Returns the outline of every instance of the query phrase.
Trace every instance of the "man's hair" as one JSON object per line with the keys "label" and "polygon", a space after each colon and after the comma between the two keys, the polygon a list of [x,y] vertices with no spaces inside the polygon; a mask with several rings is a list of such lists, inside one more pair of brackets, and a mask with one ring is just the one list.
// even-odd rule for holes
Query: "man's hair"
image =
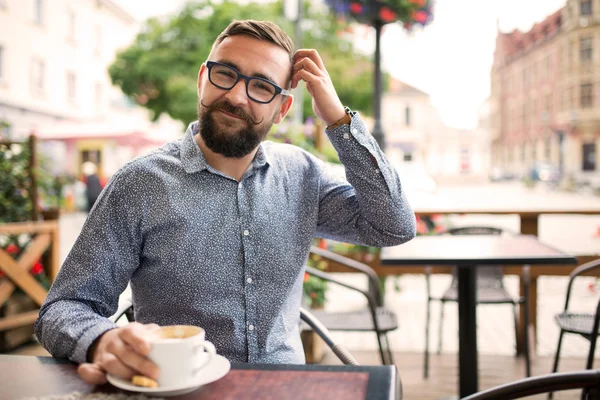
{"label": "man's hair", "polygon": [[[290,62],[292,62],[294,51],[294,44],[290,37],[277,25],[268,21],[246,20],[233,20],[216,39],[212,46],[211,55],[218,45],[228,37],[238,35],[247,35],[257,39],[267,41],[276,45],[285,50],[290,55]],[[291,78],[291,68],[290,70],[290,79],[288,79],[288,85]]]}

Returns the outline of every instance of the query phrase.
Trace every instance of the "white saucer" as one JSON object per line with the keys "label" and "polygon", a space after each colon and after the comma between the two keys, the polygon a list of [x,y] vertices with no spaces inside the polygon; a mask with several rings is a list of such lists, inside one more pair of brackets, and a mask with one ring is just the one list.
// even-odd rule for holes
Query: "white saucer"
{"label": "white saucer", "polygon": [[230,369],[230,362],[225,358],[219,355],[214,355],[210,363],[204,367],[198,379],[192,383],[180,386],[162,387],[150,388],[133,385],[130,381],[126,381],[120,378],[111,375],[107,375],[107,380],[114,386],[120,389],[134,392],[143,393],[149,396],[157,396],[166,397],[182,395],[194,391],[204,385],[215,381],[226,375]]}

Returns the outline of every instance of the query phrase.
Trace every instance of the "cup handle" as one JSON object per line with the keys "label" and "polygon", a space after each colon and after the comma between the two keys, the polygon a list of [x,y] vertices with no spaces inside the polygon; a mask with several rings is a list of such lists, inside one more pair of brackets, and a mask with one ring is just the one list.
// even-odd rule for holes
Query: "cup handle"
{"label": "cup handle", "polygon": [[198,352],[206,352],[208,356],[206,357],[204,362],[197,366],[194,370],[194,374],[196,374],[211,362],[214,355],[216,355],[216,350],[214,345],[210,342],[205,340],[202,344],[200,344],[194,348],[194,353],[198,355]]}

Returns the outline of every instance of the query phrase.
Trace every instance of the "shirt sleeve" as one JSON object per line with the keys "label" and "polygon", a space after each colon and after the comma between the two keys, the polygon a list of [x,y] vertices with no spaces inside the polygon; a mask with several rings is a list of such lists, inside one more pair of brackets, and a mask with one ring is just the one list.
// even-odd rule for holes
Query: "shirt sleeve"
{"label": "shirt sleeve", "polygon": [[88,348],[99,335],[117,326],[107,318],[116,312],[120,295],[125,289],[133,273],[138,266],[141,243],[138,226],[139,219],[140,196],[134,196],[126,178],[119,172],[108,183],[88,217],[79,236],[59,272],[40,311],[39,316],[34,326],[36,336],[44,347],[55,357],[66,358],[78,363],[86,362]]}
{"label": "shirt sleeve", "polygon": [[359,115],[355,113],[350,125],[342,125],[326,132],[337,153],[345,169],[346,180],[337,177],[328,169],[323,166],[319,189],[319,211],[317,236],[333,240],[380,247],[397,245],[410,240],[415,236],[416,228],[415,217],[403,191],[400,179],[396,171],[389,162],[373,137],[368,131]]}

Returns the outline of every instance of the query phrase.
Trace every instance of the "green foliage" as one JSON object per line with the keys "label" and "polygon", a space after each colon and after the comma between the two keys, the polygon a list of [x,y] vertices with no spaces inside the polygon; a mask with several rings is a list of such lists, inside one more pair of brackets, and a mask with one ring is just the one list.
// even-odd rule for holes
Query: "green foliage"
{"label": "green foliage", "polygon": [[[156,120],[163,112],[186,124],[197,118],[197,96],[196,81],[201,64],[207,60],[213,41],[233,19],[251,19],[270,20],[282,27],[292,38],[293,26],[284,16],[282,2],[241,4],[230,1],[203,0],[188,3],[180,13],[166,20],[149,19],[133,44],[119,53],[108,70],[113,83],[121,87],[122,91],[137,103],[151,110]],[[366,114],[370,114],[372,109],[372,86],[373,66],[367,57],[356,55],[350,40],[339,38],[339,33],[345,29],[345,23],[337,21],[333,15],[319,11],[308,2],[305,2],[305,23],[303,37],[303,47],[317,49],[323,58],[342,102]],[[305,90],[304,101],[304,117],[313,115],[310,96]]]}
{"label": "green foliage", "polygon": [[[304,298],[311,308],[322,308],[326,302],[327,281],[317,277],[310,275],[305,271],[303,289]],[[316,255],[312,254],[310,258],[308,259],[307,264],[312,267],[323,271],[327,269],[327,261]]]}
{"label": "green foliage", "polygon": [[31,183],[29,173],[29,166],[30,154],[29,147],[25,144],[10,144],[7,142],[0,142],[0,223],[21,222],[31,220],[32,212],[32,204],[30,193]]}

